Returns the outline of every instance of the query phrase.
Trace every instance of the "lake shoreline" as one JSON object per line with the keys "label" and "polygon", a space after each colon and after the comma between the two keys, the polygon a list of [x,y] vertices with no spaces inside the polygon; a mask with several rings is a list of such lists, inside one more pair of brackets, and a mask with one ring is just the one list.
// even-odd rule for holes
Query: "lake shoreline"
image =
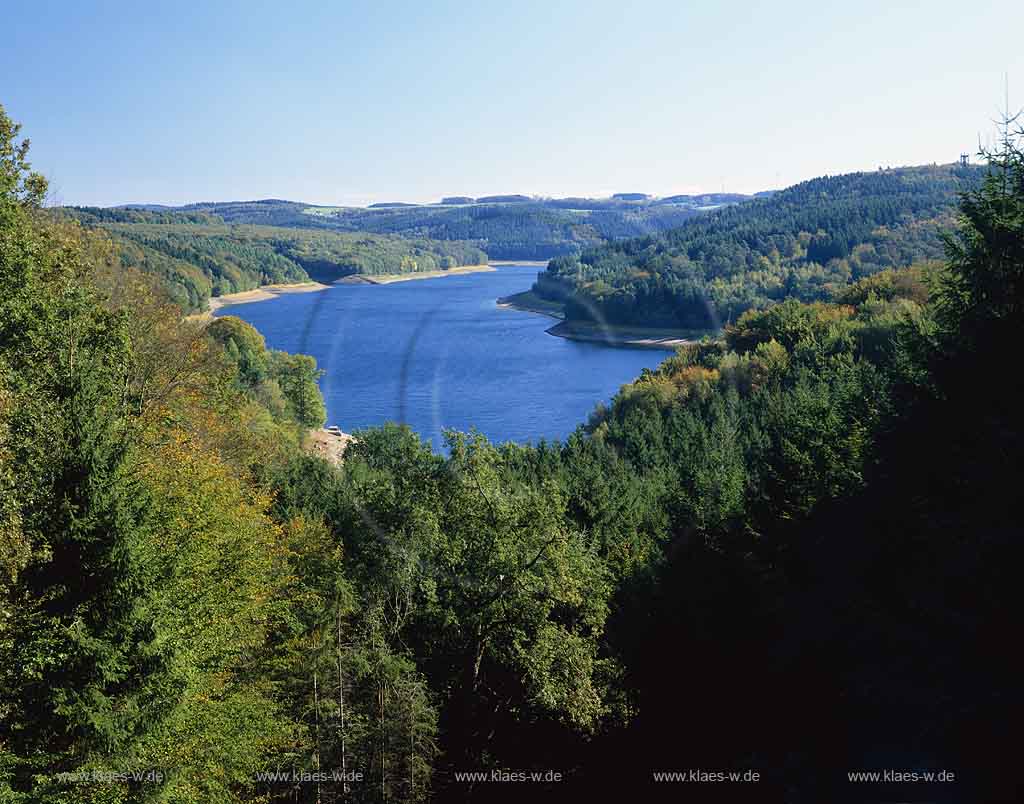
{"label": "lake shoreline", "polygon": [[531,291],[526,291],[499,298],[495,301],[497,307],[547,316],[559,322],[546,330],[547,334],[575,341],[596,343],[617,347],[656,349],[672,351],[685,344],[696,342],[702,333],[670,329],[650,329],[612,325],[598,325],[566,321],[562,305],[540,297]]}
{"label": "lake shoreline", "polygon": [[564,317],[562,305],[542,298],[538,296],[530,290],[525,291],[496,299],[496,306],[501,309],[508,309],[539,314],[561,321]]}
{"label": "lake shoreline", "polygon": [[564,320],[546,330],[547,334],[575,341],[597,343],[609,346],[632,348],[654,349],[672,351],[681,346],[697,342],[698,338],[693,337],[694,333],[668,330],[647,330],[636,328],[608,325],[603,326],[572,323]]}

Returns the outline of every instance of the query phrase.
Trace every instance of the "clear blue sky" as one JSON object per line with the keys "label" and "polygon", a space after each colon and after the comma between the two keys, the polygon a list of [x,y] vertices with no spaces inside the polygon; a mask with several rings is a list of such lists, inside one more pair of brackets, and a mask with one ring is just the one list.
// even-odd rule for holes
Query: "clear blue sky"
{"label": "clear blue sky", "polygon": [[723,2],[671,0],[337,2],[34,2],[4,3],[0,75],[0,101],[32,140],[33,165],[51,177],[55,201],[72,204],[166,203],[275,197],[329,204],[436,200],[443,196],[515,192],[545,195],[604,195],[613,192],[751,191],[787,185],[812,176],[892,165],[953,161],[962,150],[973,151],[1003,104],[1003,73],[1009,73],[1011,105],[1024,105],[1024,3],[1012,0],[963,2]]}

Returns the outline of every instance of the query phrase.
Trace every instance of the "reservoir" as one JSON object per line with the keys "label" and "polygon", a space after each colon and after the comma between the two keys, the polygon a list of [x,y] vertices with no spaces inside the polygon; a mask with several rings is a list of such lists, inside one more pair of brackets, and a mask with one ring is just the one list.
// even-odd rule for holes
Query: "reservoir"
{"label": "reservoir", "polygon": [[536,442],[542,439],[563,439],[587,418],[598,402],[607,402],[623,384],[634,380],[644,367],[655,368],[670,352],[625,348],[568,340],[545,333],[556,322],[548,316],[498,307],[495,299],[529,289],[539,269],[535,266],[504,265],[493,271],[383,284],[338,285],[322,292],[286,294],[272,300],[225,306],[218,315],[234,315],[254,325],[266,339],[268,348],[312,355],[325,373],[320,382],[327,408],[327,423],[350,433],[389,421],[403,421],[441,451],[445,427],[467,432],[473,426],[494,442]]}

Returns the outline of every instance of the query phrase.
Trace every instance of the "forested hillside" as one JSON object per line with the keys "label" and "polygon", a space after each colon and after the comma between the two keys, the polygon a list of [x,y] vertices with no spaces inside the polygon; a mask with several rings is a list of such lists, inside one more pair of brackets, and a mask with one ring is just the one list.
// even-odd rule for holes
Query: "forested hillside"
{"label": "forested hillside", "polygon": [[975,186],[982,172],[978,167],[934,166],[885,170],[814,179],[759,200],[721,209],[661,235],[612,243],[551,261],[533,289],[547,299],[564,302],[567,319],[638,326],[716,329],[748,309],[761,307],[788,297],[808,301],[827,299],[846,284],[886,268],[907,266],[916,261],[938,258],[943,254],[942,234],[954,225],[957,193]]}
{"label": "forested hillside", "polygon": [[581,201],[578,207],[570,207],[557,201],[545,202],[522,197],[518,200],[496,197],[471,205],[449,206],[420,206],[395,209],[339,209],[326,217],[330,224],[339,228],[433,238],[476,241],[494,259],[547,259],[556,255],[577,253],[583,248],[611,240],[661,232],[678,225],[699,213],[689,204],[663,205]]}
{"label": "forested hillside", "polygon": [[138,268],[161,278],[174,300],[191,310],[203,309],[208,298],[251,289],[266,284],[316,280],[328,283],[352,274],[374,275],[445,270],[453,267],[486,263],[488,255],[468,242],[432,241],[426,239],[249,225],[228,225],[216,216],[205,213],[86,208],[62,208],[59,213],[106,232],[114,242],[121,266]]}
{"label": "forested hillside", "polygon": [[[656,783],[656,771],[757,771],[756,784],[700,787],[700,801],[906,801],[906,787],[849,783],[849,770],[949,769],[956,785],[914,784],[912,799],[1013,802],[1024,665],[1016,648],[1022,532],[1014,502],[1022,483],[1024,385],[1009,354],[1024,321],[1024,152],[1009,134],[983,185],[964,197],[942,262],[866,275],[826,302],[789,301],[738,316],[720,339],[691,344],[625,388],[564,443],[494,446],[478,435],[451,433],[447,458],[397,424],[360,432],[338,468],[301,449],[306,430],[324,419],[312,359],[269,352],[258,333],[237,319],[186,320],[151,275],[125,268],[102,236],[42,210],[46,181],[30,171],[17,129],[0,109],[0,800],[27,804],[388,801],[681,800],[680,783]],[[557,774],[546,782],[467,781],[465,772]]]}
{"label": "forested hillside", "polygon": [[[621,198],[599,199],[574,198],[542,199],[519,195],[492,196],[482,198],[452,197],[437,205],[377,204],[367,208],[314,206],[282,200],[194,204],[174,209],[185,214],[218,216],[227,222],[379,233],[444,240],[468,240],[485,250],[492,259],[548,259],[558,255],[571,254],[606,241],[659,233],[677,226],[708,209],[744,200],[748,197],[736,194],[709,194],[633,201]],[[162,213],[166,208],[148,208]]]}

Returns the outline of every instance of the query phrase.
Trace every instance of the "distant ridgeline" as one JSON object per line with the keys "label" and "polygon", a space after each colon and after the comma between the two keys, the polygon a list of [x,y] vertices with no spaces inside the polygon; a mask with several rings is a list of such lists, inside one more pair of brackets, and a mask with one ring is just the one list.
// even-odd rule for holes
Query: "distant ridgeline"
{"label": "distant ridgeline", "polygon": [[493,259],[545,259],[574,253],[611,240],[637,237],[665,232],[710,209],[750,198],[735,194],[679,195],[658,200],[640,193],[624,193],[605,199],[568,198],[542,199],[521,195],[499,195],[474,198],[463,196],[445,197],[440,204],[420,205],[391,202],[375,204],[367,208],[317,206],[275,199],[249,202],[204,203],[175,208],[148,206],[133,207],[161,214],[176,212],[192,215],[213,214],[227,222],[388,234],[444,240],[472,241]]}
{"label": "distant ridgeline", "polygon": [[663,234],[610,243],[552,260],[533,287],[536,295],[565,304],[566,319],[633,326],[715,329],[750,308],[758,308],[788,297],[811,301],[831,298],[835,291],[860,278],[885,269],[943,257],[942,232],[954,227],[958,192],[978,185],[984,169],[957,165],[903,168],[814,179],[763,198],[720,209]]}
{"label": "distant ridgeline", "polygon": [[471,243],[394,236],[258,225],[231,225],[215,214],[197,211],[184,212],[160,208],[138,209],[61,208],[59,214],[70,216],[91,227],[102,228],[112,237],[121,265],[136,267],[161,277],[177,302],[190,311],[204,309],[209,297],[253,289],[261,285],[316,280],[329,283],[350,274],[372,275],[443,270],[459,266],[485,263],[488,255]]}

